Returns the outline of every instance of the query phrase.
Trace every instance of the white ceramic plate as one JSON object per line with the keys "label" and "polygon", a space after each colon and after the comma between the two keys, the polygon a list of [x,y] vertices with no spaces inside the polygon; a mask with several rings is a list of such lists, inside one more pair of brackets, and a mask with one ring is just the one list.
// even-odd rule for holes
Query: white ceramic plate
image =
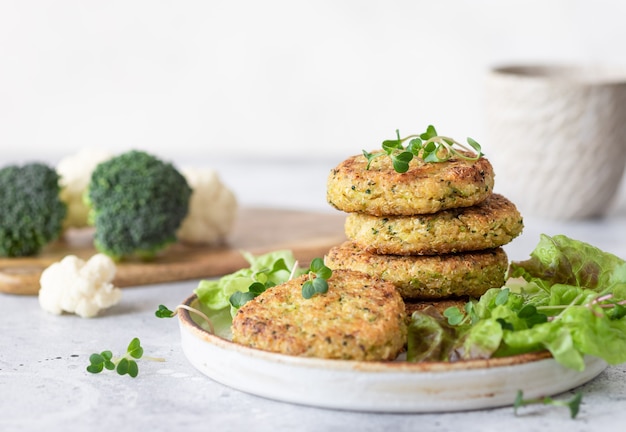
{"label": "white ceramic plate", "polygon": [[[602,372],[608,366],[602,359],[587,357],[585,371],[579,372],[565,368],[552,359],[548,353],[530,354],[504,358],[447,363],[439,362],[424,363],[347,361],[297,357],[267,352],[239,345],[206,331],[187,310],[180,310],[179,318],[183,352],[194,367],[215,381],[244,392],[281,401],[325,408],[377,412],[410,412],[415,413],[457,411],[512,405],[519,389],[523,391],[525,398],[558,394],[588,382]],[[183,303],[197,308],[197,300],[194,294]]]}

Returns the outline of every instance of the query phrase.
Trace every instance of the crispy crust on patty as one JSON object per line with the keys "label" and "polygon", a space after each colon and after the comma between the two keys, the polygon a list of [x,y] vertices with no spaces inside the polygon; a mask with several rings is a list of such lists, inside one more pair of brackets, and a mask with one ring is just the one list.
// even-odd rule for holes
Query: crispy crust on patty
{"label": "crispy crust on patty", "polygon": [[407,320],[404,302],[392,284],[375,279],[362,273],[346,270],[336,270],[328,281],[329,286],[327,294],[318,294],[309,299],[302,298],[301,289],[308,276],[303,276],[271,288],[242,306],[233,319],[232,328],[234,342],[263,350],[297,356],[357,360],[393,360],[404,349],[407,335]]}
{"label": "crispy crust on patty", "polygon": [[326,265],[332,269],[347,269],[362,272],[393,284],[404,299],[441,299],[462,296],[478,297],[492,287],[501,287],[504,283],[509,259],[502,248],[498,248],[457,254],[408,256],[372,254],[364,250],[354,242],[348,241],[331,249],[326,257]]}
{"label": "crispy crust on patty", "polygon": [[450,307],[457,307],[461,310],[464,310],[465,304],[471,299],[468,297],[456,297],[448,299],[424,301],[405,301],[406,314],[410,317],[415,311],[422,311],[430,307],[434,307],[439,313],[443,314],[446,309]]}
{"label": "crispy crust on patty", "polygon": [[514,204],[502,195],[493,194],[484,201],[474,206],[463,208],[446,210],[430,215],[404,216],[386,216],[380,217],[357,213],[348,214],[345,223],[346,236],[368,252],[382,254],[415,255],[434,255],[488,249],[502,246],[510,242],[523,231],[523,218]]}
{"label": "crispy crust on patty", "polygon": [[417,157],[411,162],[409,170],[405,173],[396,173],[389,157],[379,157],[373,160],[369,170],[366,169],[367,159],[362,155],[355,155],[343,161],[330,172],[327,181],[327,202],[340,211],[366,213],[376,216],[430,214],[446,209],[471,206],[483,201],[492,193],[494,182],[494,174],[492,166],[486,158],[482,157],[475,162],[453,157],[446,162],[428,163]]}

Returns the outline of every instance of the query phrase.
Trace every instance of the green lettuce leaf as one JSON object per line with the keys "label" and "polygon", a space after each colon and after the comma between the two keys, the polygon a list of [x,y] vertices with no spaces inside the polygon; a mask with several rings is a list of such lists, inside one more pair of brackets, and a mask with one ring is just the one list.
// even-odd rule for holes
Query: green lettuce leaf
{"label": "green lettuce leaf", "polygon": [[429,307],[421,311],[417,311],[412,314],[408,332],[407,361],[415,362],[426,361],[456,361],[462,359],[483,359],[490,358],[500,345],[503,333],[501,324],[495,319],[488,319],[482,320],[473,325],[450,325],[440,313],[433,307]]}
{"label": "green lettuce leaf", "polygon": [[506,331],[503,337],[503,343],[495,355],[498,357],[549,350],[555,359],[555,360],[567,367],[577,370],[583,370],[585,366],[582,353],[575,346],[570,332],[560,324],[550,323],[546,323],[534,326],[530,329],[515,331]]}
{"label": "green lettuce leaf", "polygon": [[550,237],[542,233],[538,246],[532,251],[530,260],[510,263],[510,277],[522,277],[526,280],[534,282],[543,287],[550,287],[555,284],[564,284],[588,288],[597,291],[613,290],[616,285],[626,286],[626,263],[621,258],[581,241],[574,240],[562,235]]}
{"label": "green lettuce leaf", "polygon": [[[529,260],[511,263],[508,280],[504,287],[489,289],[480,299],[469,302],[465,308],[465,317],[458,309],[445,316],[454,317],[456,332],[446,331],[458,337],[456,341],[446,341],[446,345],[453,346],[460,358],[480,358],[485,355],[497,357],[548,350],[559,363],[575,370],[583,370],[585,366],[584,358],[588,355],[601,358],[610,364],[626,363],[626,261],[583,242],[560,236],[551,237],[543,235]],[[420,323],[414,320],[411,331],[420,336],[425,330],[416,328]]]}
{"label": "green lettuce leaf", "polygon": [[599,310],[587,307],[579,307],[575,308],[569,308],[558,318],[562,325],[567,328],[571,335],[574,344],[582,353],[602,358],[609,364],[618,364],[626,362],[626,319],[622,317],[618,319],[611,319],[610,314],[606,314]]}
{"label": "green lettuce leaf", "polygon": [[[200,303],[211,310],[216,311],[230,307],[232,316],[237,310],[231,307],[230,298],[235,292],[248,292],[250,286],[256,282],[267,284],[277,285],[287,281],[296,262],[295,258],[292,252],[288,250],[281,250],[255,256],[247,252],[241,252],[250,266],[214,280],[201,280],[194,292],[197,296]],[[296,271],[296,275],[301,274]]]}
{"label": "green lettuce leaf", "polygon": [[502,325],[497,319],[486,319],[477,322],[465,336],[462,345],[463,348],[460,357],[465,360],[474,359],[486,359],[492,357],[501,344],[502,339],[504,332]]}
{"label": "green lettuce leaf", "polygon": [[458,338],[457,333],[458,327],[454,327],[448,324],[443,316],[433,307],[430,306],[423,310],[414,312],[409,325],[407,349],[407,360],[412,362],[433,361],[447,361],[451,360],[451,353]]}

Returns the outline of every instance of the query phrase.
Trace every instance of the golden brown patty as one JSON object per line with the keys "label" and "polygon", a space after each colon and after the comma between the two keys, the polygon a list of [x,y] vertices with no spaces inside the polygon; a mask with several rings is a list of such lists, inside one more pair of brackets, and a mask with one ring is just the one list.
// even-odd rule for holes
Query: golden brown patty
{"label": "golden brown patty", "polygon": [[445,162],[435,163],[427,163],[418,157],[411,161],[409,170],[405,173],[397,173],[394,169],[390,158],[386,156],[379,157],[373,160],[369,170],[366,169],[367,161],[363,155],[356,155],[347,159],[331,170],[327,182],[327,199],[330,204],[341,211],[365,213],[377,216],[428,214],[451,208],[465,207],[477,204],[487,198],[492,192],[494,184],[494,173],[490,162],[483,157],[476,161],[453,158]]}
{"label": "golden brown patty", "polygon": [[303,298],[301,292],[302,284],[308,279],[306,275],[269,289],[241,307],[232,322],[233,342],[264,350],[297,356],[358,360],[392,360],[405,348],[407,328],[404,302],[392,284],[375,279],[361,273],[345,270],[336,270],[328,281],[329,287],[327,294],[318,294],[309,299]]}
{"label": "golden brown patty", "polygon": [[491,287],[500,287],[504,284],[508,263],[508,257],[502,248],[456,254],[413,256],[385,255],[369,253],[353,242],[349,241],[331,248],[326,258],[326,265],[332,269],[347,269],[362,272],[374,277],[393,283],[404,299],[440,299],[461,296],[479,297]]}
{"label": "golden brown patty", "polygon": [[347,237],[369,252],[381,254],[418,255],[426,254],[430,255],[487,249],[502,246],[508,243],[520,234],[523,228],[523,218],[513,203],[499,194],[493,194],[484,201],[474,206],[458,209],[451,209],[429,215],[407,216],[388,216],[380,217],[357,213],[348,214],[345,224],[345,232]]}

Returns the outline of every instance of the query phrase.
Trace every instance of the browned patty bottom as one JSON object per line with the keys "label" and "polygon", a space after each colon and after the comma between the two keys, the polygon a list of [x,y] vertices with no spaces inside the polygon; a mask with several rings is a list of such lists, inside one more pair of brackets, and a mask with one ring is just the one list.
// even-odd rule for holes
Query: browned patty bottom
{"label": "browned patty bottom", "polygon": [[471,206],[483,201],[492,193],[494,182],[494,173],[490,162],[483,157],[476,161],[470,161],[454,157],[445,162],[435,163],[426,163],[418,157],[411,161],[409,170],[404,173],[397,173],[394,169],[390,158],[386,156],[376,158],[372,162],[369,170],[366,169],[367,159],[362,155],[355,155],[343,161],[329,173],[327,184],[327,199],[330,204],[341,211],[365,213],[376,216],[430,214],[446,209]]}
{"label": "browned patty bottom", "polygon": [[404,302],[391,283],[380,281],[362,273],[346,270],[336,270],[328,281],[329,287],[327,294],[318,294],[309,299],[303,298],[301,293],[302,285],[307,279],[306,275],[269,289],[241,307],[233,319],[232,330],[234,342],[263,350],[297,356],[357,360],[393,360],[405,348],[407,333],[407,320]]}
{"label": "browned patty bottom", "polygon": [[428,215],[404,216],[384,216],[380,217],[358,213],[347,214],[345,225],[346,236],[368,252],[382,254],[415,255],[434,255],[495,248],[507,244],[523,231],[523,218],[514,204],[502,195],[493,194],[482,202],[474,206],[447,210]]}
{"label": "browned patty bottom", "polygon": [[393,284],[404,299],[441,299],[460,296],[479,297],[490,288],[500,287],[504,284],[508,263],[508,258],[504,250],[500,248],[454,254],[413,256],[386,255],[369,253],[353,242],[349,241],[332,248],[326,256],[326,265],[333,269],[347,269],[362,272]]}
{"label": "browned patty bottom", "polygon": [[470,299],[470,297],[460,297],[456,298],[444,299],[441,300],[405,301],[406,314],[410,317],[415,311],[422,311],[429,307],[434,307],[439,313],[443,314],[445,310],[451,307],[458,307],[461,311],[464,310],[465,305]]}

